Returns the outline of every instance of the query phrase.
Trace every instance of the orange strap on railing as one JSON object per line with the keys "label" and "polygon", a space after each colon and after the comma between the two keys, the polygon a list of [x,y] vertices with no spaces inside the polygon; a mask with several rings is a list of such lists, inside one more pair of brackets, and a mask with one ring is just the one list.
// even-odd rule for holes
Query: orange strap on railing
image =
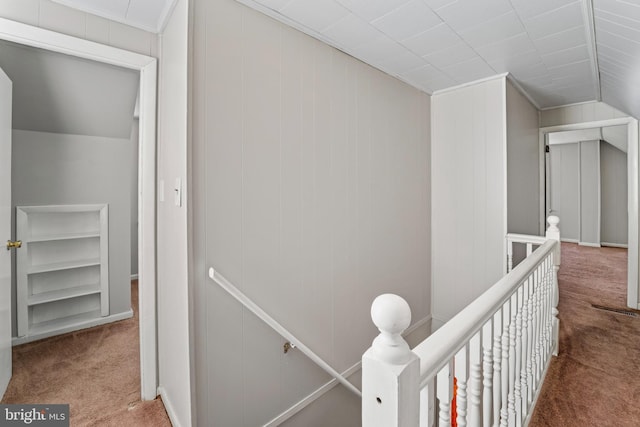
{"label": "orange strap on railing", "polygon": [[457,427],[457,402],[456,404],[457,396],[457,379],[454,375],[453,382],[453,396],[451,406],[451,427]]}

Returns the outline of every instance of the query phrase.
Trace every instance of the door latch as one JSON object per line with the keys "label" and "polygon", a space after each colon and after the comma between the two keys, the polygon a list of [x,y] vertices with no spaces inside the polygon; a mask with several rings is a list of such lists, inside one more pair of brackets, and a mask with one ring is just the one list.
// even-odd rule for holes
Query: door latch
{"label": "door latch", "polygon": [[22,245],[22,241],[18,240],[15,241],[7,240],[7,245],[6,243],[7,250],[10,250],[12,248],[20,248]]}

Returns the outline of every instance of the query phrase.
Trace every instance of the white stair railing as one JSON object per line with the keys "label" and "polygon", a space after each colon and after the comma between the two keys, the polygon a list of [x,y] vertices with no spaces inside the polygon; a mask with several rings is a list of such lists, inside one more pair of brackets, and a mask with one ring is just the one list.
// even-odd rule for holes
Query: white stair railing
{"label": "white stair railing", "polygon": [[400,296],[389,294],[381,295],[372,303],[371,316],[381,333],[362,357],[362,426],[367,427],[415,427],[450,426],[454,416],[458,426],[509,426],[520,427],[528,424],[552,354],[558,354],[557,272],[560,264],[560,236],[557,216],[548,218],[549,225],[545,241],[520,264],[462,311],[411,351],[400,335],[410,322],[411,314],[408,304]]}

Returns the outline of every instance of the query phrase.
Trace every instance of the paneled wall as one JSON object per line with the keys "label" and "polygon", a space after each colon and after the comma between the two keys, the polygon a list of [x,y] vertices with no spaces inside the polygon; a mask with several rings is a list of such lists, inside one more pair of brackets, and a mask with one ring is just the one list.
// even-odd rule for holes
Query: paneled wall
{"label": "paneled wall", "polygon": [[[187,141],[188,125],[187,121],[188,101],[187,97],[188,13],[188,0],[179,0],[166,26],[164,33],[160,36],[158,90],[158,162],[159,198],[157,206],[157,299],[158,321],[158,375],[159,389],[166,409],[174,426],[185,427],[193,425],[192,413],[191,344],[189,330],[188,245],[187,232]],[[176,204],[175,195],[176,179],[180,179],[181,201]]]}
{"label": "paneled wall", "polygon": [[591,102],[587,103],[579,104],[540,111],[540,127],[545,127],[565,124],[580,123],[592,121],[619,118],[629,116],[603,102]]}
{"label": "paneled wall", "polygon": [[[195,301],[195,370],[198,425],[262,425],[330,379],[297,350],[283,355],[284,340],[206,277],[207,267],[215,268],[340,372],[357,363],[376,334],[369,315],[371,301],[380,293],[395,292],[410,301],[414,323],[430,315],[430,97],[300,32],[274,21],[231,0],[194,1],[193,160],[193,186]],[[360,425],[360,400],[339,387],[287,422],[291,426],[330,425]]]}
{"label": "paneled wall", "polygon": [[507,216],[508,232],[515,233],[536,235],[540,232],[539,203],[540,171],[539,124],[538,110],[529,101],[526,97],[507,80],[506,85],[507,148],[507,199],[508,211]]}
{"label": "paneled wall", "polygon": [[106,19],[47,0],[3,0],[0,9],[0,17],[92,41],[150,56],[157,56],[157,36],[152,33]]}
{"label": "paneled wall", "polygon": [[432,100],[432,216],[433,319],[442,325],[499,279],[503,273],[506,253],[504,248],[507,224],[506,113],[505,77],[433,95]]}
{"label": "paneled wall", "polygon": [[601,208],[602,212],[601,235],[601,240],[604,245],[610,244],[617,245],[626,245],[628,241],[628,224],[627,201],[628,188],[627,177],[627,154],[606,142],[601,141],[600,146],[601,176]]}

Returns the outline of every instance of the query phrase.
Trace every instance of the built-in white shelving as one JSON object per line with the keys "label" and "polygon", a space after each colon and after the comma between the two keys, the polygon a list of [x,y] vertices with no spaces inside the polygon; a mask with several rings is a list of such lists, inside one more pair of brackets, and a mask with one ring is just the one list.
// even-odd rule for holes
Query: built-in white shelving
{"label": "built-in white shelving", "polygon": [[108,235],[108,205],[88,205],[24,206],[16,208],[17,239],[22,241],[22,246],[17,252],[17,315],[18,337],[43,337],[82,328],[109,314]]}

